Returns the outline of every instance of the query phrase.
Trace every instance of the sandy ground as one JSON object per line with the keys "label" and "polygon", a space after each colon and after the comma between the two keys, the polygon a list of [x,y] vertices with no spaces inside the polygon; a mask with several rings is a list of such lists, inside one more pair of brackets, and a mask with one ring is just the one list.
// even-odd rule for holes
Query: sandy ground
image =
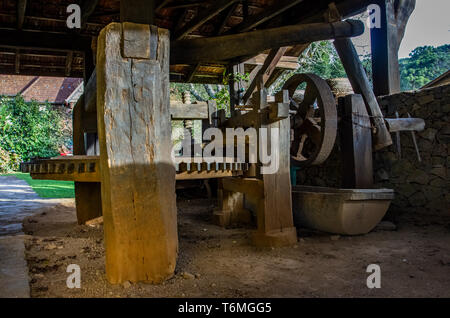
{"label": "sandy ground", "polygon": [[[30,235],[26,242],[26,256],[30,273],[31,297],[450,297],[450,224],[437,222],[432,223],[415,220],[401,221],[396,231],[375,231],[367,235],[354,237],[342,237],[305,230],[299,230],[299,243],[295,247],[264,250],[258,250],[250,244],[250,229],[237,227],[225,229],[211,225],[212,203],[205,199],[179,201],[179,255],[176,272],[173,278],[161,285],[135,284],[110,285],[105,278],[102,225],[94,227],[76,225],[74,203],[67,200],[56,206],[42,208],[33,216],[24,220],[24,232]],[[67,289],[66,284],[68,264],[80,264],[82,285],[80,289]],[[381,268],[381,289],[368,289],[366,285],[368,264],[379,264]]]}

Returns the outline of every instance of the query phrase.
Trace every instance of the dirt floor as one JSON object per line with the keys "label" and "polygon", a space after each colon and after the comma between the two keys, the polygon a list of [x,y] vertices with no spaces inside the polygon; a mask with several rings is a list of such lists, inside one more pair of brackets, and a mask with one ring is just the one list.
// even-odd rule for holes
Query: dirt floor
{"label": "dirt floor", "polygon": [[[299,243],[294,247],[264,250],[258,250],[250,244],[250,228],[234,228],[224,229],[211,224],[212,204],[207,199],[179,200],[179,256],[175,276],[162,285],[134,284],[111,285],[105,280],[103,233],[101,225],[93,226],[80,226],[76,224],[73,200],[62,200],[60,205],[42,208],[34,215],[24,220],[24,232],[29,235],[26,244],[26,256],[30,272],[31,297],[37,297],[450,297],[450,224],[430,223],[411,219],[399,223],[396,231],[375,231],[367,235],[354,237],[335,236],[306,230],[299,230]],[[68,264],[80,264],[82,285],[80,289],[67,289],[66,284]],[[368,264],[379,264],[381,268],[381,289],[368,289],[366,285]]]}

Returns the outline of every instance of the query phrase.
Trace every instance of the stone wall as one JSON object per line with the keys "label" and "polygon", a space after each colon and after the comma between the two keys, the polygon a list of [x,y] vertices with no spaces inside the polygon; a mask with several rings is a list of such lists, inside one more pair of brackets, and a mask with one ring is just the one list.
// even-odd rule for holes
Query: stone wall
{"label": "stone wall", "polygon": [[[400,160],[398,156],[395,143],[395,134],[393,134],[394,145],[374,154],[374,178],[376,188],[391,188],[395,190],[396,196],[391,206],[388,216],[394,217],[398,215],[423,215],[450,218],[450,181],[448,173],[450,149],[450,85],[412,92],[407,92],[379,98],[380,106],[387,117],[395,118],[395,111],[399,112],[400,117],[407,117],[408,112],[412,117],[423,118],[426,123],[426,129],[416,134],[422,162],[418,161],[412,137],[410,132],[400,132],[402,156]],[[297,180],[298,184],[339,187],[341,183],[341,172],[342,168],[339,145],[339,140],[337,140],[333,153],[324,165],[310,168],[297,172]]]}

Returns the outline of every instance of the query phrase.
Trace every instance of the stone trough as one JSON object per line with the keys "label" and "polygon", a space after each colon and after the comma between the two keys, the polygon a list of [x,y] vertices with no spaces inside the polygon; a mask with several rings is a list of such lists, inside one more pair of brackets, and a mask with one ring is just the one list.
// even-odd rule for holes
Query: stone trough
{"label": "stone trough", "polygon": [[292,190],[293,208],[294,220],[297,227],[301,226],[335,234],[348,235],[357,235],[366,234],[375,228],[376,225],[382,220],[386,213],[394,196],[394,191],[390,189],[341,189],[320,187],[304,186],[294,186]]}

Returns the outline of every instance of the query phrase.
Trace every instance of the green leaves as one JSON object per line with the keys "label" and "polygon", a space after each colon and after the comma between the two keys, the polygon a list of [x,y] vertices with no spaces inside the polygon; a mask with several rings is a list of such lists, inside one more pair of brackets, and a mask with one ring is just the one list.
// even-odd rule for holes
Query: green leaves
{"label": "green leaves", "polygon": [[409,58],[402,59],[399,61],[400,65],[401,79],[401,86],[402,90],[413,90],[418,89],[425,85],[450,69],[450,45],[444,45],[436,48],[431,46],[419,47],[412,51]]}
{"label": "green leaves", "polygon": [[58,147],[70,140],[70,135],[64,130],[61,112],[49,104],[40,104],[34,101],[30,102],[25,102],[22,96],[18,95],[12,98],[5,97],[0,99],[0,146],[5,151],[15,153],[26,161],[33,157],[48,157],[58,155]]}

